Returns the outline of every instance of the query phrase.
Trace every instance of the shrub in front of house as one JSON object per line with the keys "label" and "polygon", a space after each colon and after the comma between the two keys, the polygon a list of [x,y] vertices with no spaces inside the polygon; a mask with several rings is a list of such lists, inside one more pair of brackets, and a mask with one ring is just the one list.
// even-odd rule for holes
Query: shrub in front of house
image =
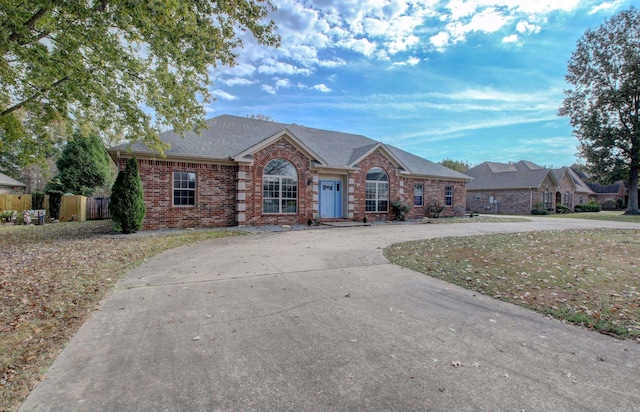
{"label": "shrub in front of house", "polygon": [[570,208],[562,204],[556,204],[556,213],[560,214],[564,214],[569,213],[571,212]]}
{"label": "shrub in front of house", "polygon": [[125,234],[134,233],[141,229],[146,212],[146,208],[144,204],[144,194],[140,177],[136,158],[133,157],[127,161],[125,169],[118,174],[112,189],[109,206],[109,211],[113,221],[115,230],[120,231]]}
{"label": "shrub in front of house", "polygon": [[391,202],[391,210],[394,220],[405,221],[406,217],[410,210],[410,206],[404,203],[399,199]]}
{"label": "shrub in front of house", "polygon": [[580,204],[575,206],[574,209],[575,212],[600,212],[602,209],[600,205],[594,200],[591,200],[589,203],[585,204]]}
{"label": "shrub in front of house", "polygon": [[445,206],[443,206],[438,202],[434,201],[429,204],[429,205],[426,209],[426,216],[429,218],[438,218],[442,212],[445,208]]}

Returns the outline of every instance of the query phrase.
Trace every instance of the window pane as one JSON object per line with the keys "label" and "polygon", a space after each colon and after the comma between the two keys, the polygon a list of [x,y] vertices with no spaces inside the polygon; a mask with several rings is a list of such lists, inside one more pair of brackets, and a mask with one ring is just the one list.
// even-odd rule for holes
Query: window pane
{"label": "window pane", "polygon": [[274,159],[269,162],[265,167],[263,174],[266,175],[292,176],[297,177],[297,173],[295,167],[288,161],[284,159]]}
{"label": "window pane", "polygon": [[378,210],[376,210],[380,212],[383,211],[388,211],[388,201],[386,200],[381,200],[379,201],[378,202]]}
{"label": "window pane", "polygon": [[279,212],[278,208],[279,204],[277,199],[264,199],[263,202],[263,213],[277,213]]}
{"label": "window pane", "polygon": [[195,206],[196,173],[184,172],[173,172],[174,179],[173,186],[174,190],[173,195],[174,197],[173,204],[178,206],[185,205]]}
{"label": "window pane", "polygon": [[282,200],[282,213],[295,213],[297,212],[296,205],[296,201],[294,200]]}
{"label": "window pane", "polygon": [[366,176],[366,181],[388,181],[388,177],[386,173],[383,169],[378,167],[373,167],[375,168],[370,169]]}
{"label": "window pane", "polygon": [[388,183],[378,183],[378,198],[381,199],[388,199],[389,195],[389,187]]}
{"label": "window pane", "polygon": [[373,212],[377,211],[376,210],[376,201],[374,200],[366,200],[366,211]]}

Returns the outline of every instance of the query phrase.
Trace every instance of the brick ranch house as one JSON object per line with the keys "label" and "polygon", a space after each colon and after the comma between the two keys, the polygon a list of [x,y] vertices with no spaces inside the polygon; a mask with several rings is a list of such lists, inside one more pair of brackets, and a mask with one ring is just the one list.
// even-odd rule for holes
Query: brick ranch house
{"label": "brick ranch house", "polygon": [[554,210],[560,185],[552,170],[543,168],[531,162],[525,161],[520,161],[513,164],[507,164],[492,162],[484,162],[464,172],[475,179],[466,185],[467,192],[467,208],[472,211],[500,214],[528,215],[539,201],[545,209]]}
{"label": "brick ranch house", "polygon": [[240,225],[305,224],[311,219],[386,220],[391,218],[391,202],[399,200],[412,206],[408,218],[422,218],[431,201],[445,206],[442,216],[462,215],[465,210],[465,185],[469,177],[389,145],[374,141],[364,136],[227,115],[223,115],[208,120],[200,134],[190,132],[183,138],[172,132],[161,133],[161,140],[171,145],[164,158],[140,143],[113,147],[107,150],[121,171],[131,156],[137,157],[147,211],[142,229],[210,227],[220,227]]}

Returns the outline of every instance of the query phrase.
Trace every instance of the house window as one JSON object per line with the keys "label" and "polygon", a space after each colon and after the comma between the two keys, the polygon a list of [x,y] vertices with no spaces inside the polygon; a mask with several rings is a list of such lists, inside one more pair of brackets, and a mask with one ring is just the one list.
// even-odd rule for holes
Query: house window
{"label": "house window", "polygon": [[288,161],[284,159],[274,159],[269,162],[264,169],[263,178],[263,213],[268,214],[293,214],[297,212],[297,195],[298,191],[297,172],[294,166]]}
{"label": "house window", "polygon": [[366,176],[366,189],[365,210],[368,212],[384,212],[388,211],[389,197],[389,186],[388,177],[385,171],[379,167],[375,167],[370,169]]}
{"label": "house window", "polygon": [[417,184],[415,185],[414,186],[414,206],[423,206],[423,189],[424,189],[422,184]]}
{"label": "house window", "polygon": [[195,206],[196,184],[196,174],[189,172],[174,172],[173,177],[173,206]]}
{"label": "house window", "polygon": [[453,186],[446,186],[445,189],[445,206],[453,206],[453,196],[454,190]]}

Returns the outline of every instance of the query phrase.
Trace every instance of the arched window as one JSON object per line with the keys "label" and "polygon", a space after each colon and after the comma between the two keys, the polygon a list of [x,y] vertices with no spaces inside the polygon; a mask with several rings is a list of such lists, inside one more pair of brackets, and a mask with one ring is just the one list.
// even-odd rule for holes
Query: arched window
{"label": "arched window", "polygon": [[297,180],[297,172],[294,166],[288,161],[284,159],[273,159],[265,167],[263,174],[263,213],[268,214],[288,214],[297,212],[297,195],[298,189]]}
{"label": "arched window", "polygon": [[366,212],[384,212],[388,211],[389,203],[389,180],[387,174],[382,168],[376,167],[370,169],[366,176]]}

